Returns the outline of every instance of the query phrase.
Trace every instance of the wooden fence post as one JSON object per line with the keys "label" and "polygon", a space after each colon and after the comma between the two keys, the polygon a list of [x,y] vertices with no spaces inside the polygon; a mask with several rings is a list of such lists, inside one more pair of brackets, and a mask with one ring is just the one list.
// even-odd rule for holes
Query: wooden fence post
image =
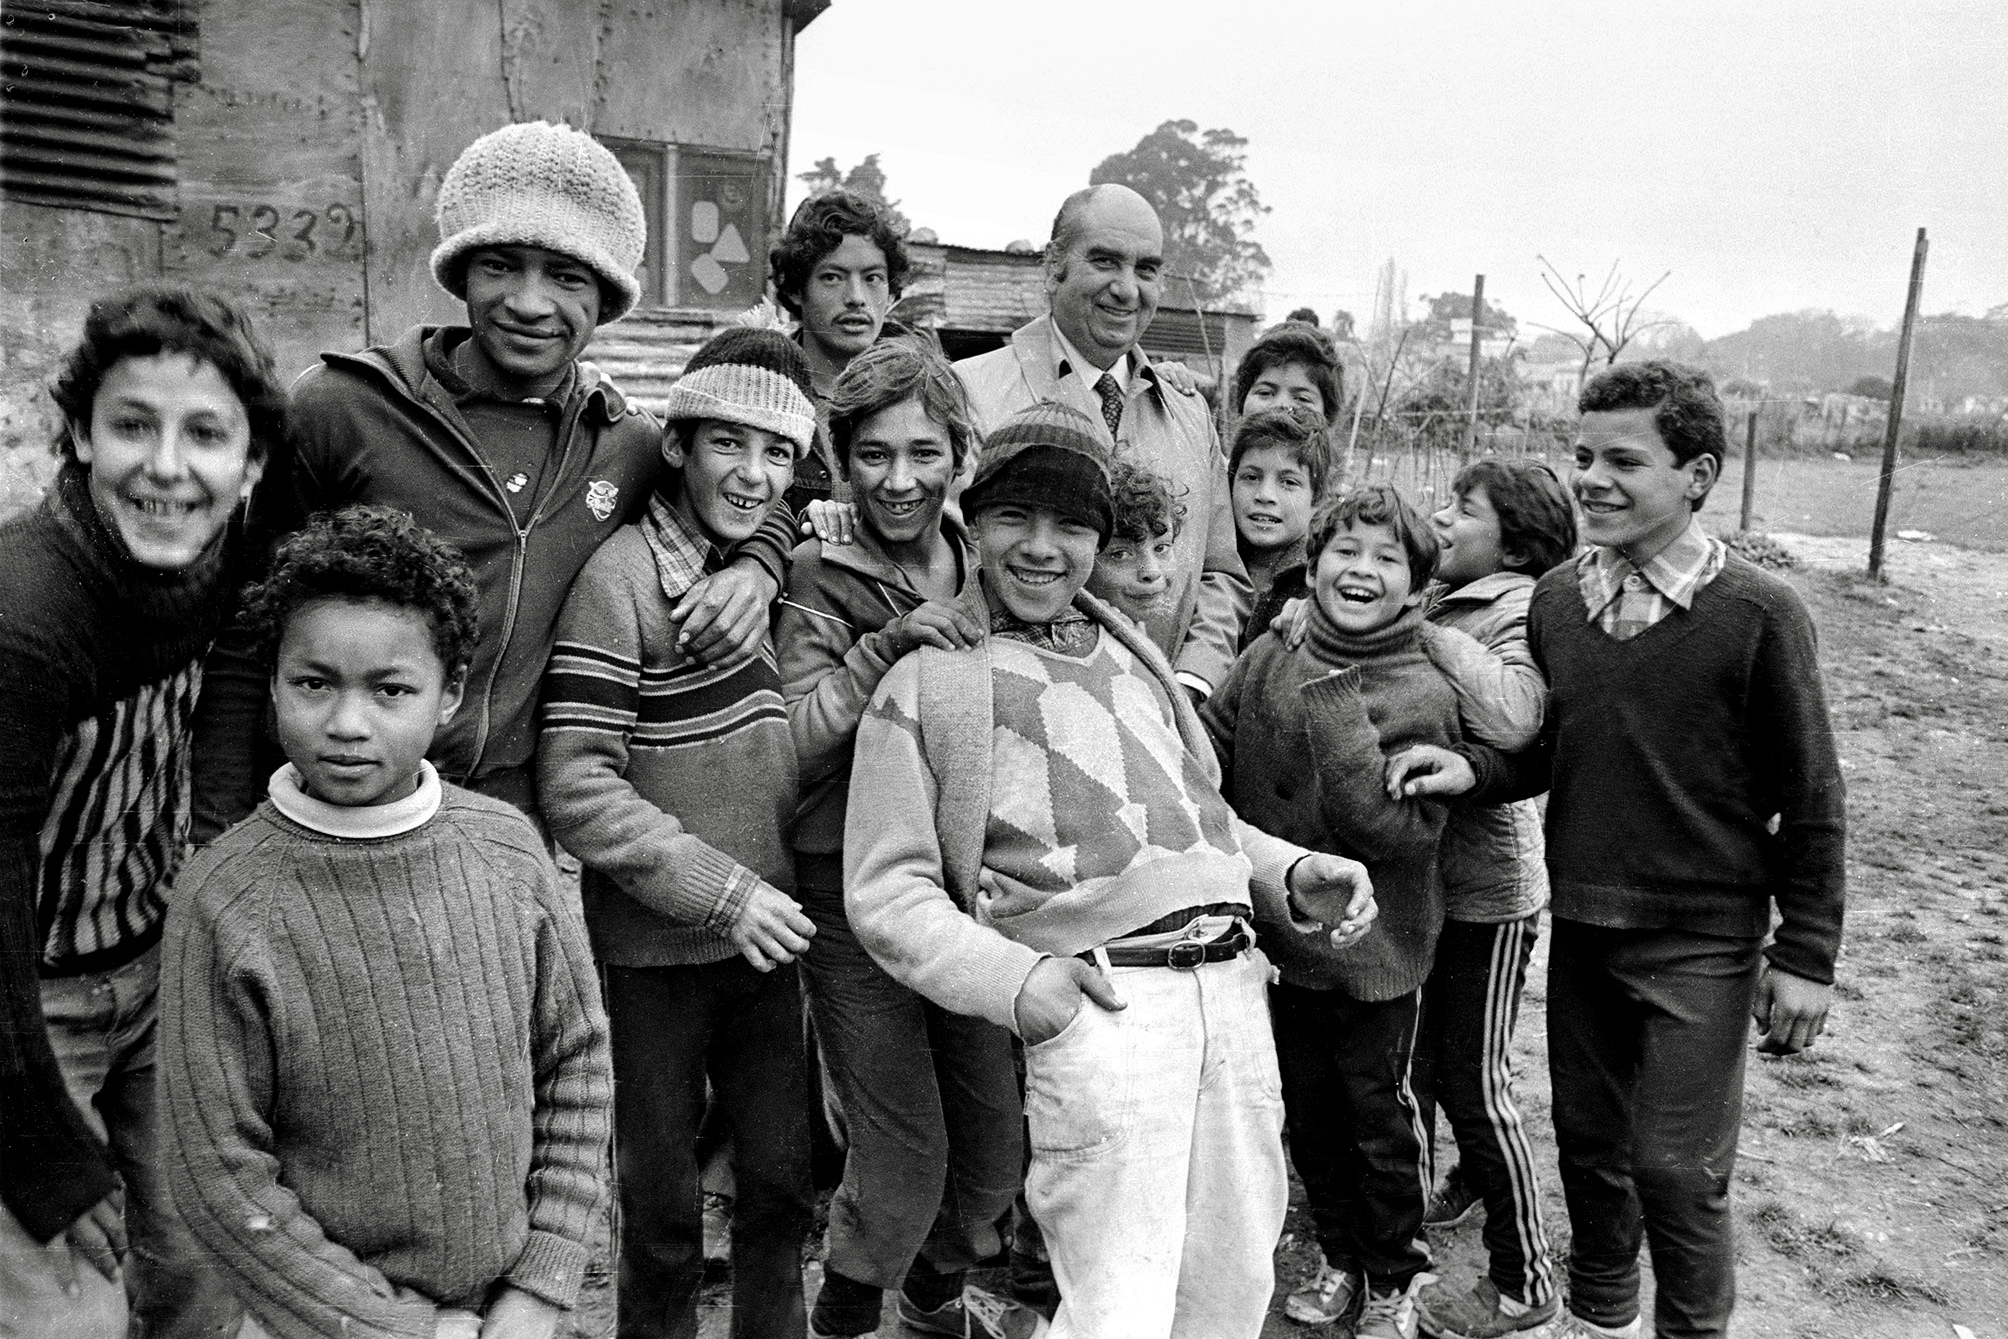
{"label": "wooden fence post", "polygon": [[1484,274],[1475,275],[1471,312],[1472,329],[1469,353],[1467,419],[1462,432],[1459,457],[1461,465],[1468,462],[1474,450],[1479,399],[1479,377],[1481,354],[1481,325],[1483,310]]}
{"label": "wooden fence post", "polygon": [[1914,327],[1919,302],[1928,246],[1925,227],[1918,230],[1890,403],[1886,436],[1882,458],[1867,572],[1871,579],[1881,579],[1885,545],[1885,534],[1891,498]]}
{"label": "wooden fence post", "polygon": [[1747,533],[1751,529],[1754,499],[1757,458],[1757,411],[1753,410],[1748,413],[1744,459],[1744,474],[1742,482],[1741,512],[1739,531]]}

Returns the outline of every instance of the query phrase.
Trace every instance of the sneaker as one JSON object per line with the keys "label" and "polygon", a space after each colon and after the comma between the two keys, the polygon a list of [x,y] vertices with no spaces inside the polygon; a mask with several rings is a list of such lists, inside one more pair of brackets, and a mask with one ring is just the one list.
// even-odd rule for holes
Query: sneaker
{"label": "sneaker", "polygon": [[1423,1223],[1425,1230],[1447,1230],[1463,1223],[1482,1207],[1482,1199],[1460,1174],[1458,1169],[1453,1168],[1433,1197],[1426,1211]]}
{"label": "sneaker", "polygon": [[1364,1290],[1364,1280],[1360,1274],[1339,1270],[1321,1260],[1317,1274],[1303,1286],[1290,1294],[1283,1309],[1289,1319],[1305,1325],[1321,1325],[1350,1318],[1358,1313]]}
{"label": "sneaker", "polygon": [[923,1311],[902,1294],[899,1298],[896,1311],[902,1324],[914,1333],[930,1336],[951,1336],[955,1339],[1036,1339],[1049,1333],[1047,1318],[1020,1303],[972,1285],[965,1285],[960,1297],[934,1310]]}
{"label": "sneaker", "polygon": [[1615,1327],[1606,1327],[1593,1324],[1570,1312],[1562,1311],[1553,1324],[1540,1332],[1540,1339],[1640,1339],[1642,1331],[1642,1317],[1636,1317],[1626,1325]]}
{"label": "sneaker", "polygon": [[1561,1311],[1559,1298],[1551,1296],[1543,1303],[1530,1305],[1501,1293],[1488,1277],[1481,1277],[1470,1291],[1453,1295],[1438,1289],[1419,1299],[1421,1332],[1442,1339],[1490,1339],[1536,1329],[1557,1319]]}
{"label": "sneaker", "polygon": [[1436,1276],[1425,1272],[1416,1274],[1406,1287],[1382,1292],[1369,1289],[1354,1333],[1357,1339],[1418,1339],[1420,1314],[1417,1298],[1422,1288],[1436,1281]]}

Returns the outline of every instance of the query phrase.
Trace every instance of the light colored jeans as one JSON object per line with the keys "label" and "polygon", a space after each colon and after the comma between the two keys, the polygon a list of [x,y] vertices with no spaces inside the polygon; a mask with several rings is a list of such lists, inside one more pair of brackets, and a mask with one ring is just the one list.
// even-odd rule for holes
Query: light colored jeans
{"label": "light colored jeans", "polygon": [[1060,1035],[1026,1049],[1026,1112],[1032,1151],[1026,1186],[1028,1204],[1043,1231],[1062,1298],[1052,1331],[1053,1339],[1253,1339],[1259,1335],[1274,1284],[1273,1255],[1287,1207],[1281,1090],[1266,997],[1271,968],[1259,950],[1187,971],[1154,967],[1113,969],[1112,980],[1128,1007],[1112,1013],[1088,1001]]}
{"label": "light colored jeans", "polygon": [[[224,1339],[237,1331],[241,1310],[224,1277],[170,1207],[163,1158],[172,1155],[165,1116],[158,1108],[155,1054],[159,947],[155,947],[131,962],[109,972],[45,979],[40,983],[44,1017],[52,1046],[72,1099],[109,1147],[125,1191],[125,1219],[130,1245],[123,1272],[132,1317],[126,1331],[136,1339]],[[17,1304],[14,1278],[0,1276],[0,1315]],[[70,1331],[21,1329],[22,1336]]]}

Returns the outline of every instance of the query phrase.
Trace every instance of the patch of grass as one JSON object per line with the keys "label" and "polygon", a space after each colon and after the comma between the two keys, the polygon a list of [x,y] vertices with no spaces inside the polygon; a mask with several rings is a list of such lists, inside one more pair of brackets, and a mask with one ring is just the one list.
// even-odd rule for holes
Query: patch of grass
{"label": "patch of grass", "polygon": [[1817,1087],[1842,1087],[1840,1080],[1821,1067],[1818,1062],[1801,1059],[1785,1058],[1768,1068],[1773,1079],[1782,1086],[1800,1090]]}
{"label": "patch of grass", "polygon": [[1866,1270],[1847,1274],[1821,1286],[1821,1292],[1838,1300],[1862,1300],[1888,1304],[1924,1302],[1942,1306],[1950,1304],[1951,1298],[1945,1291],[1923,1280],[1882,1264]]}
{"label": "patch of grass", "polygon": [[1820,1225],[1808,1224],[1780,1200],[1771,1199],[1756,1207],[1751,1216],[1762,1229],[1767,1240],[1776,1251],[1787,1258],[1803,1262],[1820,1257],[1844,1258],[1855,1254],[1856,1247],[1853,1237],[1836,1222]]}
{"label": "patch of grass", "polygon": [[1781,1135],[1794,1138],[1832,1138],[1841,1132],[1834,1122],[1818,1111],[1804,1111],[1796,1118],[1775,1127]]}
{"label": "patch of grass", "polygon": [[1929,936],[1912,921],[1899,921],[1892,926],[1885,936],[1892,942],[1904,944],[1926,943]]}

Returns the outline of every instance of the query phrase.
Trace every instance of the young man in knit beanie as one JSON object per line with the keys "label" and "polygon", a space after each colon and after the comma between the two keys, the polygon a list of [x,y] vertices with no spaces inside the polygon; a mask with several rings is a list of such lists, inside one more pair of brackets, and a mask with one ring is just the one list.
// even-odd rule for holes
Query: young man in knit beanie
{"label": "young man in knit beanie", "polygon": [[[441,241],[430,257],[433,278],[467,310],[465,326],[416,327],[396,343],[355,353],[326,353],[291,393],[298,450],[260,493],[273,532],[290,531],[315,512],[363,502],[400,508],[464,552],[476,573],[485,635],[474,653],[466,708],[441,730],[433,758],[448,778],[537,814],[532,758],[536,693],[563,596],[595,547],[641,514],[664,469],[660,426],[581,356],[596,329],[633,308],[646,229],[637,191],[612,153],[586,133],[535,121],[503,127],[473,142],[446,172],[436,206]],[[767,609],[784,584],[793,535],[788,518],[776,515],[765,535],[743,548],[734,563],[694,586],[675,614],[700,659],[718,667],[753,655],[765,634]],[[237,767],[240,809],[253,804],[258,773],[245,758]],[[230,680],[239,695],[264,691],[255,669]]]}
{"label": "young man in knit beanie", "polygon": [[815,929],[795,899],[790,832],[799,792],[796,756],[772,647],[723,671],[697,658],[673,615],[690,587],[726,566],[776,509],[817,426],[801,351],[777,331],[738,327],[723,330],[694,355],[670,395],[664,453],[672,467],[638,522],[619,531],[589,560],[565,602],[545,683],[538,780],[553,835],[584,863],[585,919],[603,972],[613,1040],[621,1225],[619,1288],[621,1339],[691,1334],[702,1267],[702,1209],[696,1141],[708,1081],[733,1135],[736,1191],[732,1230],[734,1335],[799,1339],[806,1327],[799,1255],[811,1218],[802,1000],[795,963]]}
{"label": "young man in knit beanie", "polygon": [[606,1026],[587,938],[540,838],[515,808],[444,782],[425,756],[435,731],[461,707],[477,626],[474,578],[459,555],[392,509],[358,507],[321,517],[279,547],[269,577],[247,595],[246,622],[266,655],[279,736],[290,761],[270,778],[268,799],[185,868],[168,921],[162,964],[161,1070],[175,1137],[173,1200],[252,1313],[246,1336],[298,1339],[340,1334],[548,1339],[577,1299],[599,1215],[612,1094]]}
{"label": "young man in knit beanie", "polygon": [[1417,1293],[1434,1279],[1419,1239],[1427,1196],[1415,1106],[1407,1078],[1422,984],[1429,974],[1445,908],[1436,854],[1447,812],[1440,802],[1390,798],[1381,783],[1385,757],[1412,744],[1448,746],[1461,741],[1456,691],[1424,650],[1422,600],[1439,548],[1429,524],[1388,485],[1370,485],[1322,506],[1311,523],[1309,633],[1294,647],[1272,633],[1257,639],[1201,714],[1219,752],[1227,798],[1252,824],[1307,846],[1361,858],[1372,875],[1382,914],[1366,938],[1343,953],[1282,933],[1284,925],[1257,919],[1276,942],[1281,982],[1270,991],[1293,1163],[1305,1184],[1322,1256],[1316,1274],[1288,1298],[1286,1314],[1304,1324],[1351,1323],[1361,1339],[1414,1339],[1418,1329]]}
{"label": "young man in knit beanie", "polygon": [[1113,526],[1109,444],[1076,410],[1041,404],[1000,424],[962,501],[980,553],[980,575],[961,596],[986,638],[967,650],[922,646],[886,673],[858,730],[844,843],[846,905],[855,934],[891,976],[951,1011],[988,1019],[1023,1038],[1030,1159],[1026,1188],[1061,1289],[1052,1335],[1258,1336],[1273,1283],[1272,1255],[1287,1203],[1277,1076],[1265,992],[1270,969],[1247,928],[1257,905],[1291,933],[1350,943],[1373,917],[1372,891],[1361,865],[1268,837],[1236,818],[1220,795],[1212,749],[1170,665],[1145,632],[1082,589]]}

